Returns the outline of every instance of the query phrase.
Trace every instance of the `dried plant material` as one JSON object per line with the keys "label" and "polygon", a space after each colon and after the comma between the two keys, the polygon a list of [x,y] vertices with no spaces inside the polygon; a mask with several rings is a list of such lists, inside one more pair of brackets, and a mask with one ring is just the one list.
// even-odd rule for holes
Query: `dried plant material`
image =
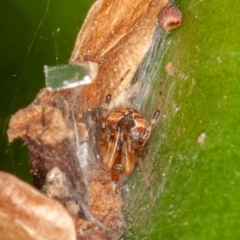
{"label": "dried plant material", "polygon": [[[42,131],[39,131],[37,135],[29,134],[28,126],[34,122],[31,116],[34,116],[39,120],[36,124],[37,129],[55,129],[47,125],[48,121],[44,120],[45,115],[40,111],[36,111],[42,108],[35,103],[26,109],[31,111],[20,110],[12,119],[11,124],[17,122],[21,123],[19,128],[20,136],[27,142],[30,152],[30,170],[33,176],[34,185],[49,197],[56,199],[61,202],[76,221],[80,219],[90,219],[93,224],[93,229],[95,234],[102,234],[113,239],[117,239],[122,235],[125,223],[121,213],[123,205],[121,198],[116,192],[109,176],[105,173],[103,169],[98,167],[100,164],[96,157],[96,149],[93,148],[94,152],[89,155],[88,149],[88,144],[83,143],[78,146],[73,141],[74,137],[64,139],[59,144],[57,141],[51,143],[43,141],[39,141]],[[62,112],[56,107],[43,106],[52,110],[51,113],[60,112],[61,120],[65,123],[63,127],[67,129],[67,123],[63,113],[65,109],[63,101],[60,105]],[[96,129],[95,120],[91,117],[92,113],[87,111],[88,118],[90,136],[95,136]],[[108,197],[107,207],[116,211],[103,211],[102,207],[107,201],[103,196]],[[93,191],[98,200],[93,202],[90,207],[91,198],[97,199],[92,195]],[[65,114],[69,116],[68,125],[71,126],[70,122],[74,124],[70,114]],[[26,112],[30,117],[23,122],[19,121],[27,116]],[[87,168],[92,164],[96,167],[91,170]],[[81,130],[76,130],[79,133],[78,138],[81,134]],[[87,125],[80,124],[83,129]],[[78,117],[82,119],[85,116],[79,115]],[[48,100],[53,105],[55,101]],[[88,234],[93,230],[89,230],[86,234]],[[40,115],[42,117],[40,122]]]}
{"label": "dried plant material", "polygon": [[91,222],[86,221],[81,219],[79,219],[76,224],[77,238],[77,240],[109,240],[113,239],[111,238],[104,233],[99,229]]}
{"label": "dried plant material", "polygon": [[92,84],[50,93],[47,89],[41,90],[36,99],[30,106],[17,112],[11,119],[8,132],[9,141],[12,142],[17,136],[25,140],[30,152],[30,170],[33,177],[34,185],[48,196],[61,202],[70,213],[76,224],[77,239],[118,239],[123,233],[126,225],[122,215],[123,203],[121,197],[115,190],[115,186],[102,164],[102,157],[98,148],[101,129],[100,122],[102,111],[102,107],[108,94],[112,94],[112,100],[119,103],[129,99],[138,90],[139,82],[132,84],[132,79],[138,67],[151,44],[158,22],[159,13],[167,4],[168,0],[139,0],[135,1],[125,0],[121,1],[115,0],[97,0],[91,9],[77,38],[74,50],[69,63],[78,64],[88,61],[95,62],[98,66],[98,75]]}
{"label": "dried plant material", "polygon": [[74,223],[72,219],[65,209],[60,203],[41,194],[30,186],[11,175],[6,173],[0,172],[0,224],[1,240],[17,239],[32,240],[38,239],[41,240],[49,239],[57,240],[55,239],[63,240],[70,239],[75,240],[76,238]]}
{"label": "dried plant material", "polygon": [[[167,0],[139,0],[135,1],[129,0],[119,1],[99,0],[93,5],[79,34],[76,41],[75,47],[70,60],[72,63],[81,62],[88,60],[98,63],[99,69],[97,78],[94,83],[83,88],[74,96],[81,104],[85,109],[90,109],[96,106],[103,104],[107,94],[111,94],[113,99],[125,91],[128,91],[132,79],[138,67],[151,44],[154,33],[157,26],[157,17],[159,13],[168,2]],[[67,97],[70,101],[71,96]]]}
{"label": "dried plant material", "polygon": [[51,198],[61,199],[62,198],[68,198],[68,200],[71,196],[73,191],[73,189],[71,189],[71,185],[69,181],[66,177],[67,176],[56,167],[53,167],[48,173],[46,177],[45,183],[43,189],[42,187],[42,191],[46,194],[45,195]]}
{"label": "dried plant material", "polygon": [[74,202],[70,200],[74,199],[75,193],[75,191],[71,183],[67,177],[58,167],[54,167],[47,173],[45,182],[41,190],[45,195],[51,198],[57,199],[58,200],[65,205],[66,208],[69,209],[70,214],[75,216],[79,213],[80,209],[79,210],[79,205],[75,206],[74,207]]}
{"label": "dried plant material", "polygon": [[175,6],[171,4],[168,4],[161,10],[158,17],[159,21],[160,24],[162,28],[166,31],[170,31],[178,27],[182,24],[183,18],[182,19],[182,14],[179,9]]}
{"label": "dried plant material", "polygon": [[118,239],[123,233],[126,226],[123,217],[122,213],[123,203],[119,194],[120,193],[116,193],[114,186],[113,188],[113,183],[106,172],[101,169],[92,169],[89,184],[90,191],[89,192],[90,199],[89,204],[90,209],[93,215],[106,226],[109,230],[109,235],[113,237],[113,239]]}
{"label": "dried plant material", "polygon": [[12,142],[14,139],[19,137],[24,138],[28,138],[33,141],[39,144],[43,143],[44,144],[54,144],[59,143],[68,138],[71,134],[65,123],[64,119],[60,110],[56,108],[50,106],[46,106],[40,105],[41,106],[32,105],[25,109],[19,110],[11,119],[9,124],[10,128],[9,127],[8,134],[9,142]]}

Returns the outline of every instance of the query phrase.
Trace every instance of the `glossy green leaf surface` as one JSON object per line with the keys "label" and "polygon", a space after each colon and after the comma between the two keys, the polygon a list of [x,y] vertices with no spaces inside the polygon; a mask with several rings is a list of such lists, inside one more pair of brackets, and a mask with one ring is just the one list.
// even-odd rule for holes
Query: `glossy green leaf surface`
{"label": "glossy green leaf surface", "polygon": [[[126,234],[126,239],[238,239],[240,235],[239,225],[240,201],[239,187],[240,183],[240,115],[239,111],[240,97],[239,77],[240,67],[240,36],[238,32],[240,16],[238,12],[239,3],[232,3],[225,1],[178,1],[179,7],[183,13],[184,23],[180,28],[170,33],[167,37],[170,42],[170,46],[165,55],[161,66],[160,79],[164,82],[162,112],[158,126],[153,130],[153,137],[149,145],[149,155],[154,157],[155,169],[160,177],[159,183],[150,178],[156,200],[156,205],[152,206],[140,170],[129,181],[125,211],[129,222],[129,228]],[[165,72],[165,67],[170,61],[175,71],[172,76]],[[151,175],[150,170],[147,175]]]}

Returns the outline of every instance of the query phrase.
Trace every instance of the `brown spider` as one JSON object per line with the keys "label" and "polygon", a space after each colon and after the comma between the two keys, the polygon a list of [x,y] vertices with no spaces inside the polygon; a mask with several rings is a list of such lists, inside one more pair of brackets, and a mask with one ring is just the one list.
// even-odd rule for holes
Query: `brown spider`
{"label": "brown spider", "polygon": [[[106,108],[102,116],[102,122],[101,151],[103,158],[103,164],[110,173],[111,179],[118,182],[117,190],[121,184],[123,176],[127,176],[131,174],[134,170],[135,164],[138,162],[143,173],[144,179],[148,188],[151,199],[154,204],[154,200],[150,185],[143,166],[141,158],[146,155],[146,151],[144,147],[150,136],[152,129],[156,122],[159,116],[160,111],[156,110],[150,123],[146,119],[141,113],[133,109],[129,108],[119,107],[121,108],[116,108],[109,112]],[[156,180],[157,178],[152,163],[149,157],[147,156],[148,163],[152,170],[155,175]],[[111,95],[106,96],[106,103],[109,104],[111,99]]]}

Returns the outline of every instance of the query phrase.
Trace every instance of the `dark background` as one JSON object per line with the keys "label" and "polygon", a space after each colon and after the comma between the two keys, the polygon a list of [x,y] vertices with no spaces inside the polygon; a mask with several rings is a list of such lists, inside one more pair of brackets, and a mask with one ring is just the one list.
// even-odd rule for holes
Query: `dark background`
{"label": "dark background", "polygon": [[15,140],[12,144],[8,144],[6,133],[10,117],[17,111],[28,106],[35,98],[40,89],[44,87],[45,82],[43,70],[44,65],[54,66],[68,63],[71,53],[73,49],[75,40],[82,23],[89,9],[94,1],[92,0],[83,1],[73,0],[33,0],[19,1],[16,0],[12,1],[1,1],[0,14],[0,29],[1,33],[0,44],[0,143],[0,170],[10,172],[27,181],[31,181],[28,166],[28,151],[22,140]]}

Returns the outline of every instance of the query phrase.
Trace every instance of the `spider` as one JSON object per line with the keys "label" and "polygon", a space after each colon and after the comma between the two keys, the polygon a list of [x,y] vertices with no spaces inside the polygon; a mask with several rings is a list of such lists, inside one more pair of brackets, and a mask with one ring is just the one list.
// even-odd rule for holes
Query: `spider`
{"label": "spider", "polygon": [[[153,172],[156,179],[158,179],[150,159],[147,155],[144,147],[150,136],[153,127],[158,119],[160,112],[158,109],[154,112],[152,119],[149,123],[143,115],[138,111],[131,108],[119,107],[109,112],[106,107],[102,115],[101,124],[102,131],[101,140],[101,151],[103,158],[103,164],[109,173],[112,180],[118,182],[117,189],[118,189],[122,182],[123,177],[131,174],[134,170],[135,164],[138,162],[142,171],[146,185],[149,191],[150,197],[154,204],[154,199],[148,179],[145,172],[141,158],[146,156],[150,167]],[[109,105],[111,98],[110,93],[106,98],[106,104]]]}

